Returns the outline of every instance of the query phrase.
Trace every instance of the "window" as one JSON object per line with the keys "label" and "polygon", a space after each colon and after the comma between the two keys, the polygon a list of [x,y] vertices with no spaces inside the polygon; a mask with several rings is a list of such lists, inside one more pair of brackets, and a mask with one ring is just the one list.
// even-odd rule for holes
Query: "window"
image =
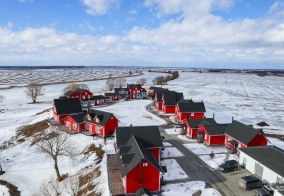
{"label": "window", "polygon": [[100,127],[97,127],[96,130],[97,133],[100,133]]}
{"label": "window", "polygon": [[77,129],[77,124],[73,124],[73,129]]}
{"label": "window", "polygon": [[194,113],[191,113],[191,116],[194,116]]}
{"label": "window", "polygon": [[90,97],[92,96],[88,95],[88,99],[92,98]]}
{"label": "window", "polygon": [[66,127],[69,128],[70,126],[70,122],[66,122]]}
{"label": "window", "polygon": [[147,167],[148,165],[148,163],[143,163],[143,167]]}
{"label": "window", "polygon": [[85,95],[84,96],[83,94],[82,99],[85,99]]}
{"label": "window", "polygon": [[85,95],[87,95],[87,92],[85,92]]}

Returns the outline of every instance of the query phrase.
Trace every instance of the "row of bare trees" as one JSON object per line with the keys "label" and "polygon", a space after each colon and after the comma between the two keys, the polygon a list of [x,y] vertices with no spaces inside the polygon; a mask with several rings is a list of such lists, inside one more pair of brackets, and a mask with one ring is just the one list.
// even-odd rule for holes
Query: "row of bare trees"
{"label": "row of bare trees", "polygon": [[160,76],[158,76],[152,80],[153,84],[160,85],[168,84],[167,83],[168,81],[173,80],[179,77],[179,73],[178,71],[174,71],[172,72],[168,72],[172,75]]}
{"label": "row of bare trees", "polygon": [[[121,88],[125,86],[126,86],[126,79],[124,78],[110,78],[106,80],[106,82],[105,86],[103,90],[107,91],[111,91],[115,88]],[[147,80],[144,78],[142,78],[138,80],[137,83],[143,86],[145,83],[146,85]]]}

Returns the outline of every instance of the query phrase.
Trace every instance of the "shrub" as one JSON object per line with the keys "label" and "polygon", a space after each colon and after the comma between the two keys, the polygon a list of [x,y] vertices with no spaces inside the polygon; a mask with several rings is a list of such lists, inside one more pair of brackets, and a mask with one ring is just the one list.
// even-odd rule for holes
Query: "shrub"
{"label": "shrub", "polygon": [[214,157],[214,155],[213,150],[209,155],[212,160]]}

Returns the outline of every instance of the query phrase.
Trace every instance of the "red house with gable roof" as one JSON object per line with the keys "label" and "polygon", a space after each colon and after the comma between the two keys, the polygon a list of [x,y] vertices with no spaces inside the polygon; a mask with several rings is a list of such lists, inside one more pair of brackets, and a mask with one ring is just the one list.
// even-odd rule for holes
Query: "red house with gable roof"
{"label": "red house with gable roof", "polygon": [[177,103],[180,99],[183,99],[183,93],[179,93],[172,91],[165,91],[164,93],[163,91],[162,102],[162,110],[163,112],[168,114],[170,113],[174,114],[175,112],[176,107]]}
{"label": "red house with gable roof", "polygon": [[246,125],[242,123],[235,120],[231,123],[231,124],[226,127],[225,134],[225,143],[226,147],[236,153],[237,149],[237,148],[241,148],[257,146],[266,146],[268,142],[268,140],[265,136],[263,131],[258,129],[253,128],[252,126]]}
{"label": "red house with gable roof", "polygon": [[203,102],[195,102],[191,100],[188,100],[180,99],[177,104],[175,110],[176,118],[178,121],[182,121],[184,119],[200,119],[204,118],[204,113],[206,112],[205,107]]}
{"label": "red house with gable roof", "polygon": [[152,194],[158,194],[160,191],[160,184],[161,174],[165,171],[160,165],[160,153],[163,146],[158,126],[144,126],[142,127],[118,127],[116,130],[116,146],[117,158],[120,170],[121,177],[123,182],[125,195],[135,195],[143,189]]}
{"label": "red house with gable roof", "polygon": [[86,114],[84,118],[85,124],[85,130],[95,135],[103,137],[110,136],[114,134],[115,130],[118,126],[118,120],[114,114],[102,111],[96,110],[90,110],[89,113]]}
{"label": "red house with gable roof", "polygon": [[198,140],[201,144],[202,142],[205,143],[205,144],[210,146],[219,145],[224,145],[225,137],[225,131],[226,127],[230,124],[210,124],[204,125],[205,124],[201,125],[200,126],[198,130]]}
{"label": "red house with gable roof", "polygon": [[185,125],[186,129],[186,135],[191,138],[197,138],[198,134],[197,134],[199,127],[199,126],[204,125],[212,124],[216,124],[216,120],[215,122],[214,118],[210,118],[196,119],[192,119],[186,118],[188,119],[183,119],[182,122]]}
{"label": "red house with gable roof", "polygon": [[79,98],[81,100],[87,99],[91,99],[93,96],[93,92],[92,94],[89,90],[85,89],[81,89],[79,88],[74,91],[70,91],[66,92],[63,96],[67,97],[68,98]]}
{"label": "red house with gable roof", "polygon": [[65,120],[65,118],[71,114],[77,114],[82,113],[82,108],[80,100],[77,98],[73,98],[75,99],[54,99],[52,108],[54,120],[59,124],[63,124]]}
{"label": "red house with gable roof", "polygon": [[65,127],[74,132],[75,133],[79,133],[80,131],[84,131],[85,129],[85,123],[84,118],[86,115],[86,113],[82,113],[78,114],[71,114],[65,118]]}

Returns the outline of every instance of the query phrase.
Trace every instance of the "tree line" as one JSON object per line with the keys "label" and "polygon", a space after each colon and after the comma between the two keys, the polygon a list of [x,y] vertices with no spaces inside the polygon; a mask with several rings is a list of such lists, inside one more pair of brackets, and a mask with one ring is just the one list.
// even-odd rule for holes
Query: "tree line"
{"label": "tree line", "polygon": [[158,85],[162,85],[167,84],[168,81],[173,80],[179,77],[179,72],[177,71],[169,71],[165,73],[167,73],[172,74],[170,75],[162,76],[158,76],[152,80],[153,84]]}

